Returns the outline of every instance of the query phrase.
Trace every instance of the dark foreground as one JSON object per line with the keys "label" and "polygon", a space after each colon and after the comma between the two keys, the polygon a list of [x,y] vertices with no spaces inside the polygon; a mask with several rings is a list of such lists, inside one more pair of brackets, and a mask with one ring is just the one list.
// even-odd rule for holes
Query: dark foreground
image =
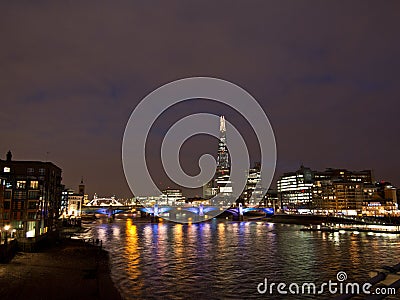
{"label": "dark foreground", "polygon": [[18,253],[9,264],[0,264],[0,299],[121,299],[121,298],[111,279],[109,266],[108,253],[100,248],[89,245],[85,245],[82,241],[74,240],[63,240],[60,244],[47,247],[40,252],[36,253]]}

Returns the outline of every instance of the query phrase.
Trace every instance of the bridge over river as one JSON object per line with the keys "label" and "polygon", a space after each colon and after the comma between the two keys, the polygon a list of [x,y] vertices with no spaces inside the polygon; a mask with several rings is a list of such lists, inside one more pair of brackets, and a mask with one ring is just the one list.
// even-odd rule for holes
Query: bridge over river
{"label": "bridge over river", "polygon": [[208,219],[212,216],[217,216],[225,211],[231,214],[234,220],[243,220],[244,214],[251,212],[258,212],[267,215],[274,215],[274,208],[258,207],[246,207],[241,204],[237,206],[233,206],[226,209],[222,207],[201,204],[197,206],[188,206],[184,205],[170,206],[166,206],[155,204],[150,207],[146,207],[135,205],[125,205],[112,197],[113,198],[95,198],[86,205],[82,207],[82,212],[88,214],[103,214],[111,218],[120,213],[134,212],[139,211],[145,214],[147,214],[155,218],[161,217],[167,219],[171,219],[175,220],[179,219],[179,216],[185,216],[185,220],[189,215],[189,220],[196,221],[200,221]]}

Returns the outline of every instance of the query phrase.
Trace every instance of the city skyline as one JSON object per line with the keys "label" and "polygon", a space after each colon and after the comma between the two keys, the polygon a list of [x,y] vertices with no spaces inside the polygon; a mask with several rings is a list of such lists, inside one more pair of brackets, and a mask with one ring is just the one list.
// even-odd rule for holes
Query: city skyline
{"label": "city skyline", "polygon": [[[286,176],[291,176],[297,172],[304,169],[309,169],[311,177],[315,174],[320,174],[326,172],[335,172],[348,171],[345,167],[339,168],[326,167],[322,169],[311,169],[307,166],[301,165],[298,170],[294,169],[280,174],[274,174],[278,178],[277,182],[273,183],[268,189],[277,191],[279,188],[279,180]],[[79,195],[83,195],[96,198],[100,195],[95,191],[92,196],[85,192],[85,187],[86,187],[84,179],[82,177],[78,185],[74,186],[67,186],[63,183],[64,191],[70,193],[74,192]],[[54,163],[50,161],[18,160],[12,159],[12,153],[13,152],[9,151],[6,156],[7,156],[5,160],[0,159],[0,162],[6,165],[10,162],[14,163],[16,162],[20,164],[40,163],[45,164],[54,165]],[[388,180],[384,180],[380,178],[375,178],[373,170],[367,169],[363,169],[361,170],[353,170],[350,172],[355,172],[361,174],[366,173],[370,174],[370,178],[369,182],[372,184],[387,184],[393,186],[392,181]],[[255,162],[254,166],[250,166],[249,171],[254,170],[258,170],[260,162]],[[162,190],[172,189],[172,190],[177,188],[181,190],[185,191],[185,189],[180,189],[180,187],[166,186]],[[221,145],[220,143],[217,158],[217,163],[219,160],[219,154],[222,147],[226,147],[226,144]],[[115,197],[119,195],[114,194],[106,194],[99,196],[111,197]],[[5,175],[9,171],[10,167],[6,167],[2,171]],[[192,196],[191,194],[187,195],[183,194],[184,197],[189,198]],[[217,167],[215,175],[220,174]],[[197,194],[196,197],[201,198],[202,194]],[[203,187],[203,195],[204,193],[204,186],[208,186],[207,182]],[[133,195],[132,197],[128,197],[124,199],[132,198],[133,196],[137,197],[137,195]],[[226,174],[229,176],[229,169]],[[221,121],[223,118],[221,116]],[[213,179],[212,181],[217,179]],[[396,189],[398,187],[394,187]]]}
{"label": "city skyline", "polygon": [[[400,143],[396,137],[400,127],[397,117],[399,113],[399,61],[400,42],[397,37],[399,2],[393,1],[364,5],[360,2],[345,3],[318,3],[312,6],[299,2],[287,4],[260,3],[226,7],[227,2],[205,2],[195,5],[172,2],[155,6],[145,3],[96,4],[76,4],[72,6],[44,1],[40,4],[29,4],[29,14],[17,3],[1,4],[0,19],[4,41],[0,50],[0,96],[1,100],[0,125],[1,131],[0,158],[4,160],[7,151],[11,150],[16,160],[52,161],[63,169],[63,184],[75,189],[83,176],[89,194],[131,196],[123,174],[121,159],[121,144],[126,122],[138,102],[155,88],[179,78],[202,75],[226,79],[245,88],[256,98],[269,117],[276,136],[278,157],[276,175],[295,170],[302,164],[320,170],[329,167],[355,170],[372,169],[376,178],[389,181],[396,186],[400,185],[398,150]],[[172,108],[156,123],[149,142],[150,169],[159,170],[158,147],[167,128],[177,120],[189,113],[203,111],[226,116],[248,139],[254,161],[258,160],[256,140],[247,123],[233,111],[205,100],[192,101]],[[195,137],[184,144],[181,155],[184,169],[193,174],[197,172],[197,156],[207,152],[216,156],[217,140],[204,137]],[[161,171],[154,175],[164,188],[170,184]]]}
{"label": "city skyline", "polygon": [[296,299],[398,299],[400,290],[400,138],[400,76],[400,0],[374,1],[357,0],[347,1],[230,1],[226,0],[180,1],[78,1],[0,1],[0,299]]}

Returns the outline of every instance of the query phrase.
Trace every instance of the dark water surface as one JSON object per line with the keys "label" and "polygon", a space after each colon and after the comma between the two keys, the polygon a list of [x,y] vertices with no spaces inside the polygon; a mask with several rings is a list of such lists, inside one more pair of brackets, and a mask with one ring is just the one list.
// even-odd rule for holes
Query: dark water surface
{"label": "dark water surface", "polygon": [[336,276],[339,271],[346,271],[348,278],[346,282],[362,282],[369,279],[368,272],[384,265],[394,265],[400,262],[400,240],[396,235],[314,232],[304,232],[299,230],[302,226],[269,223],[260,221],[254,222],[234,222],[215,220],[205,223],[186,225],[171,223],[154,224],[138,222],[134,218],[117,219],[111,225],[103,218],[89,225],[90,231],[84,235],[101,239],[105,248],[110,252],[113,279],[125,299],[329,299],[333,296],[267,295],[257,293],[257,285],[267,277],[269,283],[273,282],[298,283],[310,282],[320,284],[329,280],[337,281]]}

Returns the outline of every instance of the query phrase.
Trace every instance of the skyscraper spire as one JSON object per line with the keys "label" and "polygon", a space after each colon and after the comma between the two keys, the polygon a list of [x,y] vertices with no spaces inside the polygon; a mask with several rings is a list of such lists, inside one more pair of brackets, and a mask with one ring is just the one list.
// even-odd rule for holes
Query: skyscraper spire
{"label": "skyscraper spire", "polygon": [[220,138],[218,150],[217,165],[218,170],[230,169],[228,168],[230,167],[229,160],[229,156],[227,147],[226,142],[226,127],[225,120],[224,116],[220,116]]}
{"label": "skyscraper spire", "polygon": [[232,193],[232,188],[230,178],[230,163],[229,154],[226,142],[226,125],[224,116],[220,116],[220,133],[218,146],[217,165],[216,172],[213,179],[209,182],[203,187],[203,194],[205,199],[209,199],[219,193],[226,194]]}
{"label": "skyscraper spire", "polygon": [[220,116],[220,132],[221,134],[226,132],[226,129],[225,120],[224,116]]}

